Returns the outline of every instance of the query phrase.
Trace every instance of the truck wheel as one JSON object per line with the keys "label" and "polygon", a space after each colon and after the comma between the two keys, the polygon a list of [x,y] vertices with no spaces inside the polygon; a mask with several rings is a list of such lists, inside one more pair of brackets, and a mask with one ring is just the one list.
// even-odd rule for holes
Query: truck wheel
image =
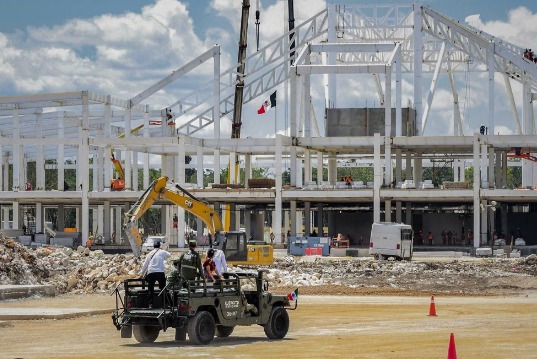
{"label": "truck wheel", "polygon": [[218,325],[216,327],[216,336],[219,337],[227,337],[231,335],[234,330],[234,326],[230,326]]}
{"label": "truck wheel", "polygon": [[155,326],[139,325],[133,325],[133,334],[136,340],[141,343],[151,343],[155,341],[158,337],[160,330],[160,328]]}
{"label": "truck wheel", "polygon": [[378,254],[378,253],[374,255],[374,259],[378,261],[381,261],[385,259],[384,255]]}
{"label": "truck wheel", "polygon": [[264,325],[264,329],[266,336],[270,339],[283,339],[286,335],[288,331],[289,325],[289,317],[287,311],[282,307],[273,307],[270,315],[268,323]]}
{"label": "truck wheel", "polygon": [[215,322],[213,316],[209,312],[205,311],[199,311],[193,318],[189,320],[188,325],[188,334],[191,342],[197,345],[201,344],[205,345],[212,341],[214,337],[215,333]]}

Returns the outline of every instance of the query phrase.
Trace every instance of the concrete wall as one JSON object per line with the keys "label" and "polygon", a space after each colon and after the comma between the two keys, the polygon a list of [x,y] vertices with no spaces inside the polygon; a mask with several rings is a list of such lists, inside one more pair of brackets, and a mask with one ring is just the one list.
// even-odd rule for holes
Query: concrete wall
{"label": "concrete wall", "polygon": [[[325,125],[325,135],[329,137],[354,136],[373,136],[375,132],[384,135],[384,126],[385,112],[384,108],[331,108],[327,110],[327,115]],[[402,108],[402,136],[414,135],[415,131],[415,110],[410,108]],[[395,136],[396,131],[395,124],[395,108],[392,108],[392,136]]]}

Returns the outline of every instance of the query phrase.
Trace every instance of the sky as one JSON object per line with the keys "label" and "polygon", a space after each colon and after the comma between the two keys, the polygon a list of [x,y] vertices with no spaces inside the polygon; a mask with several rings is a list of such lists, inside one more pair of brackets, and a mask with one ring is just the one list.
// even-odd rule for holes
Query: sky
{"label": "sky", "polygon": [[[240,21],[240,0],[234,0],[40,0],[2,0],[0,15],[0,96],[88,90],[127,99],[132,97],[196,57],[216,43],[222,45],[222,71],[231,66],[237,57],[237,46]],[[515,0],[511,1],[499,0],[426,0],[421,3],[461,22],[469,21],[472,25],[520,46],[537,49],[537,1]],[[485,120],[480,105],[480,99],[487,98],[486,85],[477,74],[471,83],[460,89],[465,108],[466,124],[470,132]],[[283,33],[283,6],[287,1],[261,0],[261,43],[265,44]],[[256,112],[264,97],[245,106],[243,136],[260,137],[274,137],[274,117],[259,118]],[[449,87],[437,89],[432,115],[437,119],[431,122],[429,134],[441,134],[451,122],[449,111],[452,106]],[[349,95],[341,94],[344,105],[362,107],[373,105],[376,93],[370,86],[349,83]],[[325,7],[326,0],[295,0],[295,13],[297,24]],[[498,94],[499,100],[496,132],[511,134],[514,130],[507,103],[503,107],[504,95]],[[173,89],[157,94],[154,102],[158,104],[172,104],[185,89]],[[284,113],[281,105],[277,110],[277,132],[284,133]],[[395,1],[369,1],[347,0],[346,4],[391,4]],[[403,88],[407,97],[411,98],[411,79],[403,79]],[[222,137],[228,137],[231,128],[228,120],[222,124]],[[316,100],[322,104],[323,90],[317,87],[312,92]],[[190,76],[183,85],[189,86],[199,80]],[[256,0],[251,0],[251,20],[256,9]],[[322,128],[323,111],[319,110],[316,116]],[[201,75],[211,72],[209,68],[201,68]],[[521,91],[517,86],[512,85],[516,96]],[[250,51],[256,47],[252,40],[249,44]],[[501,76],[497,76],[497,84],[503,83]],[[280,90],[278,97],[279,104],[283,97]],[[425,77],[424,90],[429,87]],[[402,6],[410,3],[396,2]],[[206,128],[206,135],[213,131]],[[255,28],[252,20],[250,30]]]}

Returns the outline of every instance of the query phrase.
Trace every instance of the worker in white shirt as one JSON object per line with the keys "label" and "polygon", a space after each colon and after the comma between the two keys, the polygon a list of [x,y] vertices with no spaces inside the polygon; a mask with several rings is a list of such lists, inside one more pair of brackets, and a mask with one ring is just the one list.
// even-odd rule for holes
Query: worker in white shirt
{"label": "worker in white shirt", "polygon": [[148,300],[150,309],[153,304],[154,288],[155,284],[158,280],[160,290],[164,289],[166,283],[166,279],[164,271],[164,264],[166,259],[170,257],[170,253],[164,250],[160,250],[160,242],[154,242],[154,249],[147,255],[143,266],[141,270],[140,277],[145,279],[148,283],[149,301]]}
{"label": "worker in white shirt", "polygon": [[222,250],[214,248],[214,252],[215,250],[213,260],[215,264],[217,272],[221,275],[222,275],[228,271],[227,264],[224,252]]}

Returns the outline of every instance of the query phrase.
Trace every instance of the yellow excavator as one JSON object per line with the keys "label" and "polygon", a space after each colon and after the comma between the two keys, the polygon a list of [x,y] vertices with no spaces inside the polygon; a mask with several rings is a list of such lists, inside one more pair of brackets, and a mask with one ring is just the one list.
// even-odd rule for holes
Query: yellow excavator
{"label": "yellow excavator", "polygon": [[138,227],[137,221],[156,201],[166,200],[182,208],[200,218],[205,224],[210,232],[209,239],[210,248],[217,248],[224,251],[227,262],[234,265],[269,265],[273,263],[273,247],[267,244],[249,243],[245,232],[224,232],[221,218],[213,208],[199,200],[186,190],[176,184],[169,181],[168,177],[161,177],[155,180],[125,215],[125,223],[124,228],[135,256],[139,256],[141,252],[142,239]]}

